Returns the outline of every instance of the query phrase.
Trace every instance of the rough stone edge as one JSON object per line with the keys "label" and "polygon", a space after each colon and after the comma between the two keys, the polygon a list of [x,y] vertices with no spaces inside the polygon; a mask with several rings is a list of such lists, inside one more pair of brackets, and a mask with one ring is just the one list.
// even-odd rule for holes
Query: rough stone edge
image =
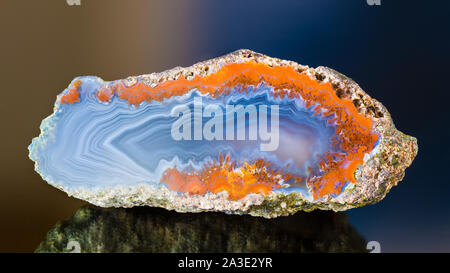
{"label": "rough stone edge", "polygon": [[[183,75],[187,80],[193,79],[196,75],[207,76],[216,72],[225,64],[253,61],[271,66],[290,66],[300,73],[304,73],[312,79],[323,82],[330,82],[338,97],[351,99],[360,113],[374,120],[374,128],[380,135],[379,143],[376,150],[366,157],[363,164],[356,169],[355,176],[359,183],[348,186],[343,193],[336,198],[328,196],[316,201],[311,202],[298,193],[285,194],[273,192],[267,196],[259,194],[252,194],[238,201],[227,200],[226,192],[216,194],[210,193],[203,196],[191,196],[174,192],[164,187],[155,187],[147,184],[143,184],[132,187],[117,187],[107,190],[76,190],[65,188],[60,185],[52,185],[64,191],[69,195],[102,207],[129,207],[146,205],[184,212],[221,211],[226,213],[239,214],[247,213],[254,216],[262,216],[268,218],[292,214],[300,210],[309,211],[316,209],[340,211],[380,201],[404,176],[405,170],[412,162],[418,151],[417,140],[413,137],[405,135],[396,129],[386,108],[379,102],[369,96],[351,79],[329,68],[320,66],[315,69],[295,62],[270,57],[246,49],[242,49],[223,56],[198,63],[186,68],[178,67],[162,72],[130,77],[122,81],[126,84],[133,84],[139,78],[149,85],[154,87],[168,80],[175,80]],[[59,103],[55,102],[55,113]],[[38,166],[36,161],[35,168],[38,172]]]}
{"label": "rough stone edge", "polygon": [[367,155],[364,159],[364,163],[358,167],[355,173],[355,178],[359,183],[355,184],[344,191],[342,198],[348,202],[361,206],[378,202],[384,198],[388,192],[402,180],[405,174],[405,169],[410,166],[418,151],[417,139],[413,137],[406,135],[397,130],[387,109],[378,101],[372,98],[366,93],[351,79],[332,69],[325,67],[319,67],[315,69],[315,74],[320,80],[331,83],[336,93],[339,97],[352,100],[359,113],[374,120],[374,129],[380,136],[378,145],[371,154]]}

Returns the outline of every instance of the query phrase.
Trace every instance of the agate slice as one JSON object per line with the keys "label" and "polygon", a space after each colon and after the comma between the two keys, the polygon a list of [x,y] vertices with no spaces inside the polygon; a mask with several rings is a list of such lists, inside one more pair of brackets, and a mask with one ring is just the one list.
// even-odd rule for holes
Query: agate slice
{"label": "agate slice", "polygon": [[338,211],[378,202],[403,178],[405,170],[412,162],[417,153],[417,140],[396,130],[389,114],[383,105],[370,97],[352,80],[327,67],[310,68],[293,62],[269,57],[247,50],[240,50],[230,54],[185,68],[178,67],[168,71],[108,82],[96,77],[78,77],[57,97],[53,114],[42,121],[40,136],[34,139],[29,147],[30,157],[35,163],[35,169],[48,183],[75,197],[102,207],[154,206],[182,212],[218,211],[236,214],[248,214],[270,218],[294,213],[299,210],[328,209]]}

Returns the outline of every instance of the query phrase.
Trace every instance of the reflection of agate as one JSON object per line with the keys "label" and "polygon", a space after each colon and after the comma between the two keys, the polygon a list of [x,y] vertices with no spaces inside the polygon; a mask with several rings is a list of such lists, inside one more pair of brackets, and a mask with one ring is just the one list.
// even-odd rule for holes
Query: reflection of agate
{"label": "reflection of agate", "polygon": [[78,241],[82,252],[365,252],[365,241],[348,222],[347,216],[343,213],[335,213],[328,211],[317,211],[269,220],[257,217],[245,216],[234,216],[216,213],[180,214],[155,208],[111,209],[103,209],[92,206],[87,206],[80,209],[73,217],[56,225],[47,235],[36,251],[41,252],[67,252],[67,246],[69,241]]}

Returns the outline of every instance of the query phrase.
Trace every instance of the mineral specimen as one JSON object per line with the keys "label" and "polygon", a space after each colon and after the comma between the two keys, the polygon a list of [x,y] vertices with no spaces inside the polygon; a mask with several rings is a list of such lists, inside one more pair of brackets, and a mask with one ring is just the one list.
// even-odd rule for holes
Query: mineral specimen
{"label": "mineral specimen", "polygon": [[309,213],[299,213],[291,217],[280,217],[276,219],[266,219],[259,217],[228,215],[221,213],[202,213],[187,215],[156,208],[142,207],[123,209],[100,208],[89,205],[79,209],[74,216],[64,221],[58,222],[48,233],[35,252],[100,252],[104,253],[119,252],[142,252],[146,253],[155,252],[200,253],[211,252],[231,253],[268,252],[299,253],[308,252],[367,252],[366,247],[367,243],[357,231],[349,222],[346,214],[342,212],[336,213],[329,211],[316,211]]}
{"label": "mineral specimen", "polygon": [[57,98],[53,114],[42,122],[40,135],[29,145],[30,157],[35,163],[35,168],[47,182],[73,196],[103,207],[157,206],[182,212],[219,211],[268,217],[290,214],[300,210],[327,209],[339,211],[379,201],[403,178],[405,169],[411,164],[417,152],[417,140],[396,130],[388,112],[379,102],[370,97],[352,80],[327,67],[310,68],[293,62],[272,58],[247,50],[240,50],[230,54],[185,68],[178,67],[168,71],[108,82],[96,77],[78,77]]}

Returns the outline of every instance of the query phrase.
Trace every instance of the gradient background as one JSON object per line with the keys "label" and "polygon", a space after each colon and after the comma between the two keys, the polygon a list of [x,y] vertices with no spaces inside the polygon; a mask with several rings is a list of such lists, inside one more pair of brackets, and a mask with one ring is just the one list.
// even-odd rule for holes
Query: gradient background
{"label": "gradient background", "polygon": [[331,67],[352,78],[369,94],[383,103],[389,110],[398,129],[419,139],[419,154],[411,167],[407,169],[405,178],[381,203],[348,211],[351,222],[368,241],[375,240],[380,242],[382,252],[450,252],[450,182],[447,171],[450,160],[448,121],[450,117],[448,78],[449,67],[450,1],[383,1],[381,6],[368,6],[365,0],[270,0],[266,1],[258,0],[191,0],[152,1],[136,0],[81,0],[81,6],[68,6],[65,0],[3,0],[0,12],[0,74],[2,86],[0,105],[1,132],[0,197],[0,251],[18,252],[33,251],[49,230],[57,221],[71,216],[84,202],[69,197],[64,193],[46,184],[33,169],[33,162],[29,160],[27,146],[38,133],[41,120],[51,114],[56,95],[64,89],[75,76],[96,75],[106,80],[120,79],[129,76],[161,71],[177,66],[186,66],[242,48],[246,48],[275,57],[291,60],[314,67],[322,65]]}

